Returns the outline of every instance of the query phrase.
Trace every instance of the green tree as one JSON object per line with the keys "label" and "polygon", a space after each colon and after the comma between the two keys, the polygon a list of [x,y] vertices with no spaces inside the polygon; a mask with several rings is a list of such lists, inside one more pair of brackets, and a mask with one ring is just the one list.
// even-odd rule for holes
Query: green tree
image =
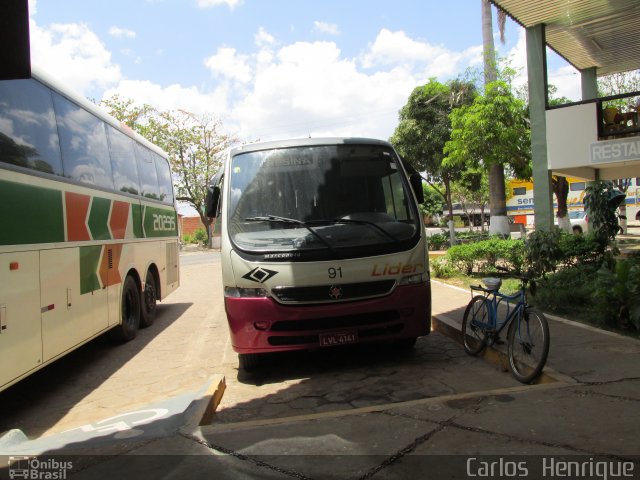
{"label": "green tree", "polygon": [[111,98],[100,100],[99,105],[107,110],[109,114],[130,128],[151,141],[149,137],[151,133],[149,130],[151,122],[154,116],[158,114],[157,110],[153,107],[147,104],[139,105],[135,103],[133,99],[129,99],[121,98],[118,94],[114,94]]}
{"label": "green tree", "polygon": [[404,159],[410,163],[417,171],[425,172],[425,180],[444,197],[449,214],[449,220],[452,244],[455,240],[452,220],[453,212],[451,196],[451,183],[465,170],[463,165],[443,166],[443,149],[450,135],[451,127],[449,115],[454,109],[471,103],[476,95],[474,83],[458,79],[444,84],[432,78],[426,85],[415,88],[400,112],[398,125],[390,141]]}
{"label": "green tree", "polygon": [[[528,123],[526,107],[523,102],[512,95],[508,84],[503,81],[496,81],[486,86],[486,94],[476,97],[472,105],[453,110],[450,115],[452,128],[451,138],[446,144],[444,150],[446,157],[443,163],[450,168],[470,164],[483,167],[488,173],[490,203],[495,200],[496,190],[491,182],[493,166],[498,165],[503,172],[505,167],[509,169],[511,175],[517,178],[526,179],[531,177],[530,129]],[[503,176],[502,186],[498,189],[504,193],[505,189]],[[504,205],[506,214],[506,200],[502,198]]]}
{"label": "green tree", "polygon": [[616,236],[619,231],[618,221],[615,211],[618,206],[624,199],[624,194],[617,189],[612,181],[597,181],[585,189],[585,195],[584,199],[585,207],[589,215],[589,220],[595,236],[604,249],[605,246],[610,244],[615,246],[614,242]]}
{"label": "green tree", "polygon": [[164,111],[152,121],[155,142],[168,153],[174,175],[177,199],[188,203],[197,211],[203,224],[209,234],[212,220],[205,215],[205,203],[208,184],[211,178],[222,165],[224,152],[236,139],[225,134],[221,133],[222,123],[210,114],[197,115],[183,110]]}
{"label": "green tree", "polygon": [[567,204],[569,189],[569,184],[565,176],[558,175],[552,175],[552,188],[557,200],[557,215],[559,228],[568,232],[572,232],[570,221],[568,217],[568,208]]}
{"label": "green tree", "polygon": [[437,191],[433,186],[426,184],[423,184],[424,202],[419,205],[422,214],[431,217],[442,215],[444,208],[444,199],[439,191]]}
{"label": "green tree", "polygon": [[176,200],[188,203],[197,211],[208,234],[212,222],[204,213],[207,186],[210,179],[221,165],[223,160],[223,153],[236,139],[221,132],[223,124],[210,114],[197,115],[183,110],[160,111],[148,105],[138,106],[130,99],[123,99],[116,95],[101,102],[102,106],[106,107],[110,114],[167,152],[172,169],[174,185],[176,192]]}
{"label": "green tree", "polygon": [[[611,96],[639,91],[640,91],[640,69],[628,72],[616,73],[604,76],[598,78],[598,92],[599,96]],[[623,102],[630,100],[624,98]]]}

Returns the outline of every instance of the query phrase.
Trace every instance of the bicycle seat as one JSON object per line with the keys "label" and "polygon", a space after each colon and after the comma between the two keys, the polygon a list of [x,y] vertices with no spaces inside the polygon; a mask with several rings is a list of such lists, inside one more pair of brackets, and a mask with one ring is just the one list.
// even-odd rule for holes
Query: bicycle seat
{"label": "bicycle seat", "polygon": [[485,285],[488,290],[493,291],[497,291],[501,288],[502,281],[500,278],[490,277],[486,277],[488,278],[483,278],[482,281]]}

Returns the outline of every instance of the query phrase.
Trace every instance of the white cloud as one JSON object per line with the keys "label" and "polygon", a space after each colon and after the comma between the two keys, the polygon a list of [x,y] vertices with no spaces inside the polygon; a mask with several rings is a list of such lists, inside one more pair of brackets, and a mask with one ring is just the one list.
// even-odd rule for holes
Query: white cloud
{"label": "white cloud", "polygon": [[366,67],[372,67],[380,65],[386,65],[405,62],[414,63],[418,61],[425,62],[434,61],[432,60],[448,51],[443,47],[435,46],[409,38],[404,31],[393,32],[387,29],[382,29],[373,43],[370,47],[368,52],[363,58],[363,65]]}
{"label": "white cloud", "polygon": [[[383,29],[365,52],[358,57],[346,58],[335,42],[299,42],[283,46],[276,50],[265,48],[241,58],[244,69],[253,66],[254,77],[241,85],[242,96],[231,99],[231,118],[244,138],[265,140],[274,138],[329,135],[353,135],[389,138],[398,122],[398,111],[405,103],[413,88],[426,82],[433,75],[443,81],[482,61],[482,49],[480,45],[458,52],[410,38],[403,32],[393,32]],[[231,84],[229,90],[235,92],[235,84]]]}
{"label": "white cloud", "polygon": [[388,71],[369,74],[359,71],[357,60],[343,58],[337,46],[330,42],[299,42],[281,48],[271,63],[258,70],[250,92],[236,104],[232,114],[244,138],[263,139],[313,135],[364,135],[385,138],[391,134],[397,121],[397,111],[404,103],[417,81],[410,71],[400,68],[393,68]]}
{"label": "white cloud", "polygon": [[577,69],[570,65],[568,65],[549,72],[549,83],[557,87],[556,97],[565,97],[573,101],[578,101],[582,99],[581,78]]}
{"label": "white cloud", "polygon": [[254,36],[254,42],[256,46],[261,47],[267,45],[271,45],[275,43],[275,38],[270,34],[261,26],[258,31]]}
{"label": "white cloud", "polygon": [[137,105],[148,104],[162,110],[171,110],[182,109],[197,114],[211,113],[216,114],[228,111],[227,100],[227,91],[225,87],[219,87],[207,93],[194,86],[188,87],[175,84],[164,87],[150,81],[134,80],[123,80],[116,86],[105,91],[103,97],[105,99],[117,94],[124,98],[134,99]]}
{"label": "white cloud", "polygon": [[117,26],[111,26],[108,33],[113,37],[116,38],[128,38],[132,39],[136,37],[136,32],[131,30],[122,28]]}
{"label": "white cloud", "polygon": [[111,54],[95,33],[85,24],[53,24],[45,28],[39,26],[31,19],[30,26],[31,48],[32,63],[53,74],[72,88],[84,95],[94,95],[96,90],[107,88],[117,83],[122,77],[120,67],[112,62]]}
{"label": "white cloud", "polygon": [[461,52],[456,52],[441,46],[431,44],[410,38],[404,31],[393,32],[387,29],[382,29],[365,54],[361,58],[362,65],[366,68],[379,68],[392,65],[404,65],[408,68],[420,71],[425,76],[445,77],[454,75],[464,70],[467,66],[476,64],[481,61],[482,49],[480,45],[469,48]]}
{"label": "white cloud", "polygon": [[[181,84],[162,85],[150,80],[125,79],[105,46],[85,24],[53,25],[42,28],[32,20],[32,49],[34,61],[51,71],[85,95],[98,91],[96,98],[107,98],[116,93],[139,104],[147,103],[161,109],[183,109],[198,114],[209,113],[222,118],[226,129],[247,140],[329,135],[389,137],[397,124],[399,110],[405,103],[413,88],[426,82],[430,76],[437,76],[443,81],[482,59],[480,46],[458,52],[411,38],[403,32],[381,30],[376,38],[359,57],[346,57],[334,41],[302,42],[279,45],[274,36],[261,27],[254,36],[255,46],[253,50],[242,52],[231,46],[221,47],[203,60],[203,67],[211,72],[215,80],[214,86]],[[241,3],[229,2],[230,8]]]}
{"label": "white cloud", "polygon": [[335,24],[331,24],[326,22],[314,21],[314,30],[318,32],[325,33],[332,35],[339,35],[340,33],[338,26]]}
{"label": "white cloud", "polygon": [[204,60],[205,66],[215,74],[221,77],[232,79],[244,83],[249,82],[252,78],[252,73],[251,68],[248,63],[248,56],[244,55],[239,55],[234,48],[223,47],[218,49],[216,54]]}
{"label": "white cloud", "polygon": [[234,9],[235,7],[240,6],[244,3],[244,0],[197,0],[198,7],[203,8],[207,8],[216,7],[222,5],[227,5],[230,9]]}

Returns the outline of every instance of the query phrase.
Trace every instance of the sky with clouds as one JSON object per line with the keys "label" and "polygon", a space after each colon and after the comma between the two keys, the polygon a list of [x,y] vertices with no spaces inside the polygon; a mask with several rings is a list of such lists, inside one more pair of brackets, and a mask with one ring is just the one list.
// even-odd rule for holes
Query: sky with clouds
{"label": "sky with clouds", "polygon": [[[430,0],[323,0],[319,3],[302,0],[112,0],[105,2],[78,0],[29,0],[32,63],[63,82],[82,95],[97,101],[115,94],[163,109],[184,109],[195,113],[212,114],[222,120],[225,130],[246,141],[313,136],[364,136],[387,139],[397,126],[398,112],[413,89],[434,77],[443,82],[462,74],[466,69],[482,67],[480,0],[449,2]],[[558,87],[558,95],[580,99],[578,72],[552,53],[549,57],[550,82]],[[511,59],[512,66],[523,68],[521,82],[526,78],[524,30],[508,19],[505,45],[496,40],[500,55]]]}

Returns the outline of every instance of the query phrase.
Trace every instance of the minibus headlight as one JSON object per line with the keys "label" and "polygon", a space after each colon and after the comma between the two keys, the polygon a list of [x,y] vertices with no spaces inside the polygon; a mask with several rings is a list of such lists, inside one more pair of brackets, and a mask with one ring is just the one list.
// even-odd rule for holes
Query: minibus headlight
{"label": "minibus headlight", "polygon": [[412,285],[424,283],[428,281],[428,273],[421,273],[419,274],[415,274],[403,277],[400,281],[398,285]]}
{"label": "minibus headlight", "polygon": [[224,287],[224,296],[232,298],[263,298],[269,296],[268,292],[263,288],[250,288],[228,287]]}

